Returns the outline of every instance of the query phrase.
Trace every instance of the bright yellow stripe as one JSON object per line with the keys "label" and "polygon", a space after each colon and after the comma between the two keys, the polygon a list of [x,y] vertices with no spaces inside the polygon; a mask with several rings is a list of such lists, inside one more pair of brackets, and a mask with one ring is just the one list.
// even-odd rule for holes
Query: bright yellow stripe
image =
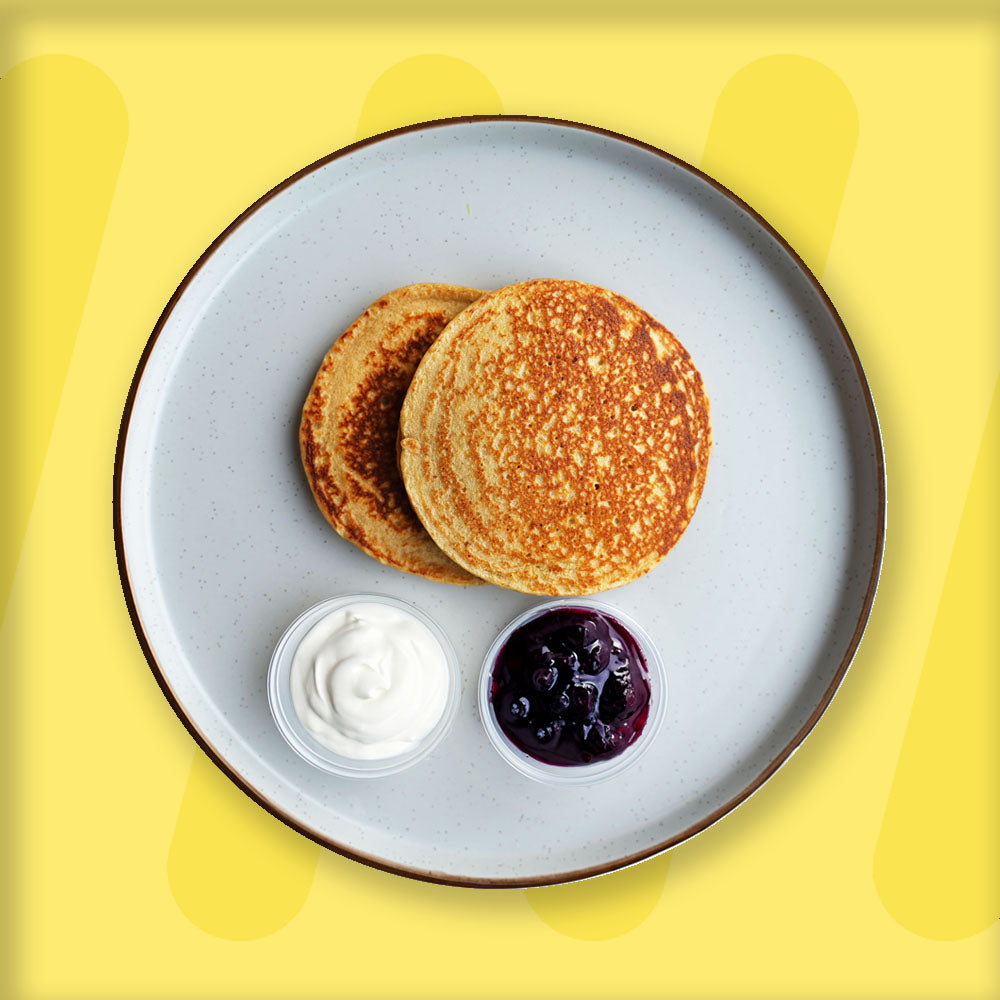
{"label": "bright yellow stripe", "polygon": [[405,59],[391,66],[375,80],[364,101],[355,138],[360,139],[411,123],[441,118],[475,114],[494,114],[503,112],[502,103],[494,86],[481,72],[468,62],[450,56],[425,54]]}
{"label": "bright yellow stripe", "polygon": [[317,846],[289,829],[250,800],[199,750],[194,756],[167,859],[167,871],[170,888],[179,907],[192,922],[206,932],[225,939],[248,940],[271,934],[289,922],[300,910],[310,891],[319,853]]}
{"label": "bright yellow stripe", "polygon": [[998,381],[952,555],[875,853],[874,874],[876,887],[889,913],[906,928],[927,938],[950,941],[983,931],[1000,916],[1000,738],[997,728],[997,710],[1000,705],[1000,444],[1000,385]]}
{"label": "bright yellow stripe", "polygon": [[[0,79],[0,129],[5,139],[0,157],[0,189],[3,200],[3,259],[0,263],[0,307],[4,314],[4,432],[10,457],[2,466],[18,470],[16,476],[6,476],[3,543],[0,552],[0,613],[6,602],[100,247],[128,136],[128,116],[120,92],[106,75],[89,62],[65,55],[43,55],[18,64]],[[67,503],[72,503],[73,484],[66,483]]]}
{"label": "bright yellow stripe", "polygon": [[723,89],[715,109],[702,162],[703,169],[730,188],[764,216],[784,236],[817,276],[823,273],[858,139],[858,115],[854,100],[841,79],[822,63],[798,55],[775,55],[756,60],[737,72]]}
{"label": "bright yellow stripe", "polygon": [[[841,80],[821,63],[796,56],[772,56],[755,61],[735,74],[723,88],[715,109],[702,161],[703,169],[738,193],[778,228],[817,273],[823,270],[857,140],[857,113],[853,99]],[[568,936],[588,940],[616,937],[638,926],[650,915],[665,885],[668,856],[612,875],[574,885],[527,890],[529,902],[547,925]]]}
{"label": "bright yellow stripe", "polygon": [[[224,779],[200,753],[195,756],[178,817],[168,862],[171,891],[183,912],[199,927],[221,938],[244,939],[267,935],[287,923],[300,909],[308,896],[320,849],[310,841],[296,835],[253,804]],[[357,128],[359,138],[417,121],[452,115],[496,112],[502,109],[495,88],[475,67],[459,59],[424,54],[393,65],[376,80],[365,100]]]}
{"label": "bright yellow stripe", "polygon": [[605,940],[620,936],[634,929],[650,916],[662,894],[670,862],[670,854],[657,858],[615,873],[577,883],[525,890],[528,901],[541,920],[554,930],[569,937],[581,940]]}

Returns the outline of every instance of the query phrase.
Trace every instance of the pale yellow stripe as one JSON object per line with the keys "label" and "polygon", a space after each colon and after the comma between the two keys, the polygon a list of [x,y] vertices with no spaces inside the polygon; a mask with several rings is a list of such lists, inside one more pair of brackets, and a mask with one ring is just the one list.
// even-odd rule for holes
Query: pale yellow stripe
{"label": "pale yellow stripe", "polygon": [[1000,385],[998,381],[946,578],[874,856],[874,883],[887,910],[902,926],[924,937],[941,940],[962,939],[983,930],[1000,917],[1000,735],[997,725],[1000,692]]}
{"label": "pale yellow stripe", "polygon": [[[818,274],[827,257],[857,139],[857,112],[852,96],[837,76],[820,62],[796,56],[771,56],[753,62],[732,77],[720,93],[707,139],[701,168],[739,194],[778,228]],[[526,890],[529,901],[540,917],[554,929],[570,937],[591,940],[618,936],[640,925],[650,915],[664,888],[668,864],[668,855],[618,873],[572,885]]]}
{"label": "pale yellow stripe", "polygon": [[[5,606],[94,269],[128,136],[128,117],[122,97],[112,81],[93,64],[67,55],[44,55],[19,63],[0,79],[0,131],[4,138],[0,160],[0,186],[5,223],[3,227],[0,297],[5,333],[3,340],[5,469],[18,471],[5,477],[3,542],[0,551],[0,612]],[[71,505],[73,484],[66,483],[67,502]]]}

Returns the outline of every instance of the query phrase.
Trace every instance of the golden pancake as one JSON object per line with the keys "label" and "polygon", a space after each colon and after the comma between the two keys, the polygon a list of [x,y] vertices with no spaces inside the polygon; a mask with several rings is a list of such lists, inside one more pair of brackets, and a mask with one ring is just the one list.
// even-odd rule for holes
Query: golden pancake
{"label": "golden pancake", "polygon": [[303,408],[299,437],[303,465],[314,496],[323,514],[340,535],[386,565],[442,582],[472,586],[482,582],[455,563],[437,547],[412,510],[400,476],[397,461],[398,416],[409,382],[423,354],[450,320],[484,293],[478,290],[439,284],[420,284],[397,289],[372,304],[333,345],[320,366]]}
{"label": "golden pancake", "polygon": [[626,584],[652,569],[672,548],[690,522],[703,489],[711,445],[709,405],[700,376],[685,348],[664,326],[632,302],[615,292],[574,281],[536,280],[509,286],[485,295],[452,320],[421,361],[405,399],[400,418],[400,467],[413,507],[440,548],[472,574],[510,589],[536,594],[569,595],[592,593]]}

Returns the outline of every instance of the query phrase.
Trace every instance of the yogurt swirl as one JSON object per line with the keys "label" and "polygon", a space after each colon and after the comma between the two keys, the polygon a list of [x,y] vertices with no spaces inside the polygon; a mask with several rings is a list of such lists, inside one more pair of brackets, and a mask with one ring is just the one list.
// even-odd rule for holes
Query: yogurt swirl
{"label": "yogurt swirl", "polygon": [[396,756],[411,749],[432,730],[445,711],[450,677],[444,651],[426,625],[404,611],[380,603],[358,603],[333,611],[314,625],[304,637],[293,656],[290,678],[293,705],[302,724],[322,745],[349,758],[374,760]]}

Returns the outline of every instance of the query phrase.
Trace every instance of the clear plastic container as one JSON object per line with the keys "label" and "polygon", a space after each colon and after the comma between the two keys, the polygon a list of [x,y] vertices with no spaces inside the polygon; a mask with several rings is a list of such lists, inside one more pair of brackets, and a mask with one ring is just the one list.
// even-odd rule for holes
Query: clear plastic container
{"label": "clear plastic container", "polygon": [[[412,766],[432,752],[444,737],[455,717],[460,699],[461,677],[455,652],[446,635],[432,619],[411,604],[387,595],[361,593],[332,597],[306,610],[294,620],[279,640],[271,659],[267,687],[270,710],[279,731],[291,748],[304,760],[328,773],[355,778],[373,778],[396,774]],[[411,749],[392,757],[370,760],[352,758],[336,752],[317,740],[305,727],[297,715],[292,698],[290,679],[293,658],[298,646],[313,626],[330,613],[355,603],[379,603],[407,613],[425,626],[442,648],[448,669],[449,681],[447,699],[443,713],[433,728]]]}
{"label": "clear plastic container", "polygon": [[[628,614],[602,602],[581,598],[560,598],[537,605],[513,620],[500,632],[487,653],[481,670],[478,693],[479,713],[490,741],[502,758],[523,775],[539,782],[564,786],[593,784],[616,777],[636,763],[654,740],[663,722],[667,697],[666,673],[661,656],[645,629]],[[491,681],[495,660],[514,630],[554,609],[578,609],[598,611],[618,622],[634,637],[645,659],[650,690],[650,705],[648,718],[642,731],[632,744],[616,757],[579,765],[554,765],[537,760],[516,746],[505,734],[497,721],[491,697]]]}

